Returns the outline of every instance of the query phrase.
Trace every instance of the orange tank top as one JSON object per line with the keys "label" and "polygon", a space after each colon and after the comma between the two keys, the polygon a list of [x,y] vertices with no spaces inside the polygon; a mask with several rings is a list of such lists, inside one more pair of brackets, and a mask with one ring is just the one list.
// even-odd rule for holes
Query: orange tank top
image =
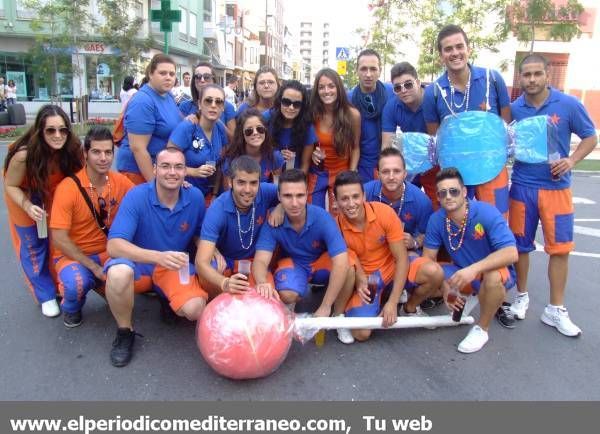
{"label": "orange tank top", "polygon": [[320,127],[320,121],[318,118],[315,123],[316,134],[319,142],[318,145],[325,153],[324,169],[332,173],[338,173],[349,169],[350,157],[349,153],[346,157],[340,157],[335,148],[333,133],[333,130],[329,131],[323,131]]}

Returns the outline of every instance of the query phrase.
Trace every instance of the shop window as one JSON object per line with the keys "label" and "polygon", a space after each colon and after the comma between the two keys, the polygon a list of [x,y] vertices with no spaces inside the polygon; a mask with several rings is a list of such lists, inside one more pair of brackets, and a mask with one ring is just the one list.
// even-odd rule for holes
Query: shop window
{"label": "shop window", "polygon": [[186,8],[180,7],[181,17],[181,21],[180,21],[178,26],[179,36],[180,39],[186,41],[188,40],[187,17],[187,12]]}
{"label": "shop window", "polygon": [[197,16],[195,13],[191,12],[189,14],[189,32],[190,38],[189,43],[197,45],[198,41],[197,33]]}

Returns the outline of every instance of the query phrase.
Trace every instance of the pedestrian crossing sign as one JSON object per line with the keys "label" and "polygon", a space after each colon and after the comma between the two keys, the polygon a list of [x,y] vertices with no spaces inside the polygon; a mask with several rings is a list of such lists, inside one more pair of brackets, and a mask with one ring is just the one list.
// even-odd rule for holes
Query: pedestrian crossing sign
{"label": "pedestrian crossing sign", "polygon": [[336,60],[342,60],[346,61],[349,60],[349,49],[345,47],[336,47]]}

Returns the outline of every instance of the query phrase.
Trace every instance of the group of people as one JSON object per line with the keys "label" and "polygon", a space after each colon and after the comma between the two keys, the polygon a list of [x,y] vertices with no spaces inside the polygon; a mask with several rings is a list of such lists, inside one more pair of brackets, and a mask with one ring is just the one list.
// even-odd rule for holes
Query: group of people
{"label": "group of people", "polygon": [[[236,110],[216,83],[212,65],[202,62],[195,67],[190,99],[177,104],[171,91],[175,82],[175,64],[167,55],[155,55],[147,70],[146,82],[130,99],[124,112],[124,133],[116,157],[112,133],[101,126],[90,129],[81,146],[65,113],[58,106],[43,106],[29,131],[10,146],[5,163],[5,194],[14,246],[33,295],[47,317],[62,315],[66,327],[80,326],[87,293],[93,289],[105,297],[118,326],[110,355],[113,366],[126,366],[132,358],[135,338],[132,316],[135,293],[156,291],[164,320],[182,317],[195,322],[208,302],[223,291],[239,295],[252,288],[265,297],[279,299],[293,312],[297,302],[309,294],[309,283],[326,287],[314,316],[382,316],[384,327],[394,323],[398,315],[423,316],[427,300],[443,299],[451,311],[462,310],[467,295],[476,294],[481,305],[479,320],[457,347],[464,354],[480,350],[488,340],[488,330],[494,315],[505,327],[514,327],[514,317],[524,320],[528,306],[527,278],[536,229],[541,220],[549,260],[550,299],[540,319],[569,337],[582,332],[569,318],[564,302],[569,252],[573,249],[573,213],[569,171],[597,145],[595,128],[581,103],[549,86],[547,61],[537,53],[527,56],[518,67],[523,94],[511,104],[505,84],[498,72],[469,64],[469,38],[459,26],[448,25],[438,34],[438,52],[447,71],[424,90],[413,67],[405,61],[392,67],[391,84],[380,81],[380,55],[369,49],[360,53],[357,60],[358,85],[347,93],[337,72],[327,68],[318,72],[310,96],[302,84],[292,80],[281,83],[274,69],[262,66],[256,73],[252,96]],[[467,186],[456,168],[435,168],[419,177],[424,190],[408,181],[403,154],[390,144],[394,131],[435,133],[444,118],[468,110],[492,111],[508,122],[542,114],[548,115],[559,128],[561,158],[550,165],[514,163],[510,192],[506,168],[489,183]],[[337,329],[339,341],[348,344],[370,338],[371,330]],[[512,305],[505,301],[506,291],[516,284],[519,293]],[[583,139],[570,155],[571,132]],[[47,219],[49,239],[35,229]],[[115,158],[117,171],[110,170]]]}
{"label": "group of people", "polygon": [[17,96],[17,87],[13,79],[7,81],[9,82],[5,84],[5,78],[0,76],[0,111],[5,111],[8,105],[16,104]]}

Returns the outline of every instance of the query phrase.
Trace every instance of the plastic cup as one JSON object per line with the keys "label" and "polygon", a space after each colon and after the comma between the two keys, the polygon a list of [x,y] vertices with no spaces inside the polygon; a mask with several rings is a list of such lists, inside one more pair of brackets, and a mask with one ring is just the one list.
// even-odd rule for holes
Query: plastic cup
{"label": "plastic cup", "polygon": [[43,211],[43,215],[41,219],[42,220],[36,221],[37,234],[39,239],[45,239],[48,237],[47,228],[47,215],[46,211]]}
{"label": "plastic cup", "polygon": [[369,292],[370,299],[370,303],[372,304],[376,301],[377,291],[379,284],[379,279],[377,275],[375,274],[370,274],[368,277],[367,281]]}
{"label": "plastic cup", "polygon": [[186,258],[186,264],[179,268],[179,279],[180,283],[186,285],[190,283],[190,273],[189,254],[184,252],[182,253],[185,254]]}
{"label": "plastic cup", "polygon": [[286,170],[290,170],[294,168],[295,166],[296,153],[294,152],[292,157],[288,160],[286,160]]}
{"label": "plastic cup", "polygon": [[207,160],[205,164],[214,167],[212,168],[216,168],[216,161],[212,160]]}
{"label": "plastic cup", "polygon": [[325,343],[325,330],[321,329],[316,334],[314,338],[315,344],[318,347],[322,347]]}
{"label": "plastic cup", "polygon": [[250,277],[251,271],[251,261],[249,260],[239,260],[238,263],[238,273],[242,274],[248,278]]}

